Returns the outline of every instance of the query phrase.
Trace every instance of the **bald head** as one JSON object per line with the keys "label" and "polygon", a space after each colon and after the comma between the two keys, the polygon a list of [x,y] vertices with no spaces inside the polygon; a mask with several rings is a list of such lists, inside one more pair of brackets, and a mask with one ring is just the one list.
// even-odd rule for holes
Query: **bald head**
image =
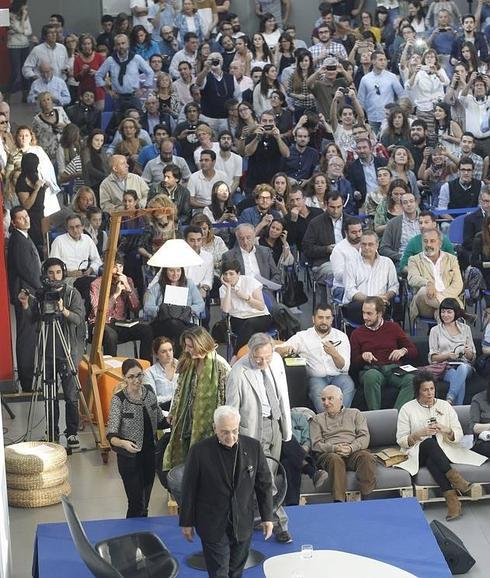
{"label": "bald head", "polygon": [[129,170],[128,164],[125,156],[116,154],[112,156],[111,163],[112,172],[120,179],[126,178],[128,174]]}
{"label": "bald head", "polygon": [[41,77],[45,80],[49,80],[51,79],[53,75],[53,71],[52,67],[50,63],[45,61],[42,61],[39,65],[39,70]]}

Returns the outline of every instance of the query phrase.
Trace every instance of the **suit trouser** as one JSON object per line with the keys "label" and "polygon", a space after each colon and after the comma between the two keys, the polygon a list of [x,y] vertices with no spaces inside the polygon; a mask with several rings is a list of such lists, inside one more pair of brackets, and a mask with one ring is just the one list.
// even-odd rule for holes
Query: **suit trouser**
{"label": "suit trouser", "polygon": [[400,367],[395,364],[374,366],[373,368],[365,368],[360,374],[360,381],[363,386],[366,403],[369,410],[376,410],[381,408],[381,390],[384,385],[390,384],[399,389],[399,393],[395,402],[394,407],[399,410],[405,403],[412,400],[414,396],[413,385],[413,374],[407,374],[400,376],[394,375],[394,371]]}
{"label": "suit trouser", "polygon": [[375,470],[376,466],[374,457],[368,450],[359,450],[352,453],[349,457],[345,458],[333,452],[321,454],[318,459],[318,467],[328,471],[329,483],[331,479],[331,484],[334,500],[339,501],[345,501],[346,482],[346,470],[355,471],[360,486],[361,494],[365,496],[372,492],[375,486]]}
{"label": "suit trouser", "polygon": [[[282,444],[282,435],[279,422],[270,418],[263,418],[262,437],[260,441],[263,449],[266,456],[270,456],[278,461],[280,460]],[[273,515],[274,533],[277,533],[288,530],[288,518],[283,507],[281,505]],[[277,490],[274,479],[277,472],[277,465],[269,460],[268,461],[269,468],[271,472],[273,488],[272,486],[273,495],[277,494]]]}
{"label": "suit trouser", "polygon": [[217,542],[208,542],[201,539],[207,571],[210,578],[241,578],[248,555],[252,535],[247,539],[243,541],[238,541],[234,538],[231,526],[228,526],[225,535]]}
{"label": "suit trouser", "polygon": [[35,360],[35,352],[39,335],[36,331],[36,323],[33,323],[28,315],[25,315],[20,303],[15,303],[16,331],[16,353],[18,377],[23,392],[32,391]]}

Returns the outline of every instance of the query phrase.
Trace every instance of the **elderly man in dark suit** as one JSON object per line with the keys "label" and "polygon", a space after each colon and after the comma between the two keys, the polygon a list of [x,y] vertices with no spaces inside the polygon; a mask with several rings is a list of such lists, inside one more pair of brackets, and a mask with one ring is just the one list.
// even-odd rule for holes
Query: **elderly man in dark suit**
{"label": "elderly man in dark suit", "polygon": [[180,511],[180,525],[186,539],[192,542],[195,529],[201,540],[209,578],[240,578],[248,555],[254,524],[254,496],[256,496],[262,521],[263,534],[266,540],[272,535],[272,480],[264,453],[258,440],[239,434],[240,415],[234,407],[224,405],[217,408],[214,413],[213,428],[216,435],[192,446],[187,457],[182,489],[183,502]]}
{"label": "elderly man in dark suit", "polygon": [[255,230],[252,224],[243,223],[236,228],[235,232],[237,243],[234,247],[223,255],[223,260],[229,261],[235,259],[241,264],[241,274],[248,275],[252,277],[259,275],[263,278],[278,284],[281,284],[281,276],[278,268],[274,261],[271,250],[263,246],[255,245]]}
{"label": "elderly man in dark suit", "polygon": [[7,264],[10,298],[11,302],[14,306],[16,319],[16,351],[18,375],[22,391],[31,391],[34,368],[34,357],[36,345],[36,336],[35,327],[31,320],[25,315],[18,297],[19,293],[23,290],[32,295],[41,287],[41,263],[37,249],[28,234],[30,226],[30,219],[26,210],[20,206],[12,208],[10,215],[13,230],[9,238]]}

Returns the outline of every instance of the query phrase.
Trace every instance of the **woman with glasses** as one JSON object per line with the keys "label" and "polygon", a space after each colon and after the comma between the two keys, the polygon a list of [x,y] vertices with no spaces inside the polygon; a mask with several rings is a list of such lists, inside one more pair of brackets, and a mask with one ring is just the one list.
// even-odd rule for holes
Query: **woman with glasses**
{"label": "woman with glasses", "polygon": [[151,386],[143,385],[143,368],[137,359],[127,359],[123,362],[121,370],[123,381],[116,389],[111,401],[108,423],[106,431],[108,440],[112,448],[117,454],[118,470],[122,479],[128,502],[126,518],[141,517],[148,517],[148,507],[155,474],[155,445],[157,429],[163,422],[163,414],[157,402],[157,398]]}

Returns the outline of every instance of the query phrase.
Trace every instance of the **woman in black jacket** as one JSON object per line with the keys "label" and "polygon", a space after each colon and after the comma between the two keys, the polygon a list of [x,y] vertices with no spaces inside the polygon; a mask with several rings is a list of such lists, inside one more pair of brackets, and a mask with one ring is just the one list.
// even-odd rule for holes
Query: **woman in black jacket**
{"label": "woman in black jacket", "polygon": [[128,501],[128,507],[126,517],[148,517],[148,507],[155,474],[155,445],[157,428],[163,424],[163,415],[152,388],[142,385],[143,368],[137,359],[127,359],[123,362],[121,370],[124,380],[116,390],[112,398],[107,429],[107,438],[113,450],[117,452],[118,469],[123,482]]}
{"label": "woman in black jacket", "polygon": [[109,163],[107,155],[103,148],[105,137],[105,133],[99,129],[94,129],[87,139],[86,145],[81,150],[82,173],[85,184],[91,187],[96,196],[97,204],[99,204],[99,191],[100,183],[109,175],[110,171]]}

